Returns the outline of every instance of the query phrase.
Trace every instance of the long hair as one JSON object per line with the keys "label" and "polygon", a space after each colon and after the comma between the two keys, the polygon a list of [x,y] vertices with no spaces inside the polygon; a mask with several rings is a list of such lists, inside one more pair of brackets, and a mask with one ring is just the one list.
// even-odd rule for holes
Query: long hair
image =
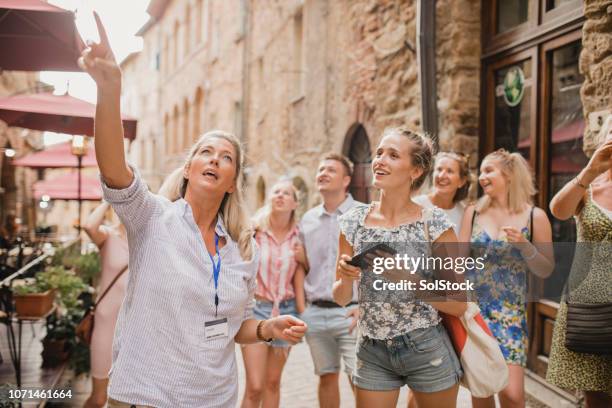
{"label": "long hair", "polygon": [[[270,219],[272,210],[271,199],[272,195],[271,194],[264,206],[257,210],[252,219],[254,229],[259,230],[270,230]],[[271,191],[274,191],[274,187],[280,184],[289,184],[295,201],[299,202],[298,190],[296,188],[293,184],[292,180],[288,178],[281,178],[273,184]],[[292,227],[297,224],[297,218],[296,209],[291,212],[289,225]]]}
{"label": "long hair", "polygon": [[[506,177],[508,184],[508,204],[509,210],[513,213],[518,213],[524,210],[525,204],[530,205],[534,205],[533,198],[537,191],[534,184],[533,174],[528,163],[519,152],[510,153],[504,149],[499,149],[487,155],[482,161],[495,160],[500,166],[502,174]],[[485,194],[478,201],[476,205],[477,211],[485,211],[489,206],[491,201],[489,196]]]}
{"label": "long hair", "polygon": [[212,138],[217,138],[225,140],[232,144],[236,153],[236,177],[235,175],[236,188],[233,193],[226,193],[222,201],[218,214],[224,222],[226,229],[232,240],[238,244],[241,256],[244,260],[248,260],[252,258],[253,252],[251,241],[252,231],[247,227],[249,226],[244,208],[241,185],[242,181],[243,156],[241,143],[233,134],[219,130],[213,130],[202,135],[189,151],[184,165],[176,169],[167,177],[158,193],[171,201],[175,201],[185,196],[188,185],[188,180],[184,176],[184,171],[190,164],[193,158],[205,142]]}

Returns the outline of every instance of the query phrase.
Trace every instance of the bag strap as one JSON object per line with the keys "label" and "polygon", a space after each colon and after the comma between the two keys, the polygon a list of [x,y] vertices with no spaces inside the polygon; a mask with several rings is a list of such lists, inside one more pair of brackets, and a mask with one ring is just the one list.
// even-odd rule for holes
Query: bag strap
{"label": "bag strap", "polygon": [[476,217],[478,214],[478,213],[475,207],[472,216],[471,223],[470,236],[471,238],[472,234],[474,227]]}
{"label": "bag strap", "polygon": [[532,242],[533,242],[533,219],[534,207],[536,206],[532,206],[530,211],[529,230],[529,241]]}
{"label": "bag strap", "polygon": [[97,300],[93,307],[94,310],[103,299],[117,281],[123,274],[128,268],[129,265],[126,265],[115,277],[110,284],[105,290],[102,294]]}

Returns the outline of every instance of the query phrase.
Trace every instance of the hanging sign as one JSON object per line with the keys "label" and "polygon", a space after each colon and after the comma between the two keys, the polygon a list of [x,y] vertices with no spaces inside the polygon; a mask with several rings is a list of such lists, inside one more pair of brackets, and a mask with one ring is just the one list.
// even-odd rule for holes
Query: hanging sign
{"label": "hanging sign", "polygon": [[503,85],[503,97],[506,104],[511,107],[517,106],[522,100],[526,84],[525,83],[525,79],[523,71],[520,67],[516,66],[510,68],[505,75]]}

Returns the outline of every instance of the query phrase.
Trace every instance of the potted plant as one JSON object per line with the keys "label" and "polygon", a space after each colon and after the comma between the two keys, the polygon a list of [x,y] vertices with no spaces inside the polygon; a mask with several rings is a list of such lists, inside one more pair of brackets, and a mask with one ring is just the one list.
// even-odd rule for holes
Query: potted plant
{"label": "potted plant", "polygon": [[57,303],[59,307],[57,314],[49,318],[47,322],[47,334],[43,341],[43,367],[51,367],[64,361],[74,350],[78,342],[76,336],[76,327],[83,315],[84,309],[79,297],[87,287],[80,277],[76,276],[74,272],[66,269],[62,266],[51,266],[38,275],[38,279],[47,283],[52,288],[57,291]]}
{"label": "potted plant", "polygon": [[13,287],[13,297],[17,314],[21,317],[39,318],[44,316],[52,309],[55,293],[49,285],[43,280],[36,279],[27,283]]}
{"label": "potted plant", "polygon": [[70,315],[59,316],[53,315],[46,321],[47,333],[43,340],[43,350],[41,354],[43,359],[42,366],[44,368],[54,367],[65,361],[69,356],[73,345],[71,340],[75,338],[75,329],[76,325]]}

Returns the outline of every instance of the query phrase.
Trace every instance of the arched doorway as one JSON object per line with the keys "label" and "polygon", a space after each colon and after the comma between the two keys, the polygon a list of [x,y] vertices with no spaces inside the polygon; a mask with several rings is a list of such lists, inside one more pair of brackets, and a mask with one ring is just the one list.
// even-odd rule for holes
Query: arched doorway
{"label": "arched doorway", "polygon": [[371,189],[372,178],[371,169],[371,152],[369,140],[367,133],[363,125],[357,123],[350,127],[345,138],[343,149],[343,154],[351,160],[354,166],[353,176],[350,184],[349,191],[356,200],[366,203],[370,202],[372,198]]}

